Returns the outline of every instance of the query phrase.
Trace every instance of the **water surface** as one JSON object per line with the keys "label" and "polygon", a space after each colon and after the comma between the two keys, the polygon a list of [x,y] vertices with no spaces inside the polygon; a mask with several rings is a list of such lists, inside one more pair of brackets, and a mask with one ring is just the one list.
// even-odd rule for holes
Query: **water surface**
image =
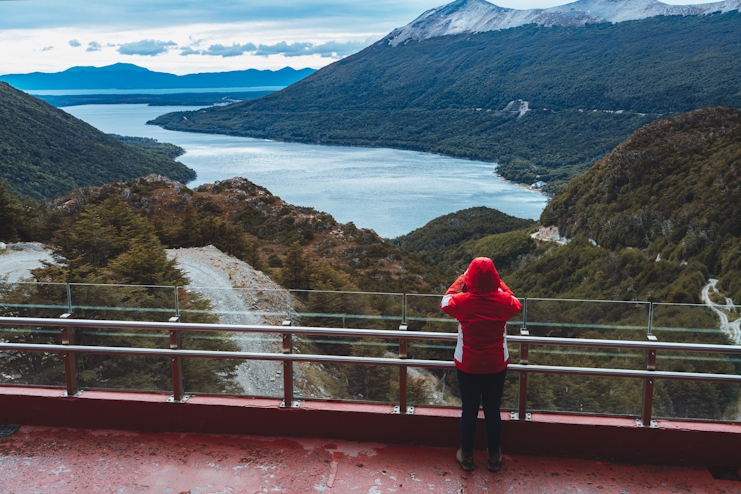
{"label": "water surface", "polygon": [[541,194],[507,182],[494,175],[496,164],[448,157],[419,152],[373,148],[311,145],[229,136],[168,131],[145,123],[166,112],[194,109],[183,107],[152,107],[144,105],[81,105],[62,109],[107,133],[154,138],[183,147],[187,153],[177,159],[196,171],[199,176],[189,187],[240,176],[266,188],[289,203],[328,212],[340,222],[353,222],[360,227],[373,229],[383,237],[390,238],[407,233],[442,215],[476,206],[487,206],[517,217],[537,219],[545,206],[546,197]]}

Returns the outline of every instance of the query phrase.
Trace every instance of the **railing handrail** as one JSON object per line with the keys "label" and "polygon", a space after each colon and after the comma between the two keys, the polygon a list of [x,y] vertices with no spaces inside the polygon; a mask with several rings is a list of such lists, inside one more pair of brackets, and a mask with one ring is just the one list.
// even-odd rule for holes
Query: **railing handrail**
{"label": "railing handrail", "polygon": [[[397,330],[381,330],[291,326],[288,320],[281,326],[181,323],[179,317],[172,317],[169,322],[161,322],[72,319],[69,313],[56,318],[0,317],[0,325],[43,326],[57,327],[61,330],[62,344],[0,343],[0,351],[26,351],[64,354],[65,366],[66,396],[76,396],[79,392],[77,362],[78,354],[111,354],[170,358],[172,365],[173,401],[184,401],[182,358],[202,358],[281,361],[284,367],[284,406],[293,407],[293,362],[308,362],[341,364],[394,366],[399,368],[399,413],[407,413],[406,388],[407,369],[411,367],[434,368],[454,368],[454,361],[407,359],[407,341],[411,339],[446,341],[456,340],[459,334],[409,331],[404,324]],[[644,387],[641,417],[637,422],[644,427],[654,427],[656,423],[651,420],[654,382],[658,379],[736,383],[741,383],[741,375],[659,371],[655,370],[657,350],[741,354],[741,346],[729,345],[677,343],[659,342],[650,334],[647,341],[612,340],[531,336],[523,326],[520,336],[507,336],[507,343],[520,343],[520,364],[509,364],[508,369],[520,374],[520,390],[518,419],[527,421],[527,376],[531,373],[562,374],[605,377],[640,378],[644,380]],[[528,352],[531,345],[640,349],[646,350],[646,370],[529,365]],[[399,358],[298,354],[292,352],[292,336],[298,334],[385,338],[399,340]],[[196,350],[183,350],[181,336],[183,331],[273,333],[283,335],[283,353],[266,353]],[[134,329],[168,331],[170,336],[170,349],[163,349],[76,345],[75,340],[75,328]]]}
{"label": "railing handrail", "polygon": [[[0,343],[0,351],[24,351],[58,353],[72,353],[118,355],[176,358],[208,358],[221,359],[308,362],[406,367],[439,368],[455,368],[453,361],[374,357],[365,357],[305,354],[266,353],[176,349],[156,349],[148,348],[42,344]],[[581,375],[607,377],[651,378],[678,380],[718,382],[741,382],[741,375],[621,369],[579,367],[509,364],[508,370],[516,372]]]}
{"label": "railing handrail", "polygon": [[[122,329],[133,329],[167,331],[237,332],[287,334],[403,339],[407,340],[414,339],[436,341],[457,341],[458,333],[340,328],[296,326],[254,325],[200,323],[177,323],[163,322],[53,318],[0,317],[0,325],[10,325]],[[675,351],[741,354],[741,345],[731,345],[683,343],[624,340],[615,340],[507,335],[507,342],[534,345],[591,347]]]}

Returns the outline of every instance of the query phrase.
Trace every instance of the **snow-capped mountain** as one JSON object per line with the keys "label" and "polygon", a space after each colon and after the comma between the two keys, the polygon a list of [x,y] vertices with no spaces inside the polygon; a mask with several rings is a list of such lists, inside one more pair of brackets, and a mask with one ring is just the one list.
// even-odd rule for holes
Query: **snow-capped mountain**
{"label": "snow-capped mountain", "polygon": [[727,0],[719,2],[696,5],[670,5],[654,0],[580,0],[565,5],[544,9],[519,10],[499,7],[484,0],[457,0],[449,4],[425,12],[409,24],[395,30],[382,40],[393,46],[412,40],[418,41],[441,36],[499,30],[530,24],[545,26],[582,26],[589,23],[609,22],[613,23],[664,15],[703,15],[713,13],[723,13],[741,9],[741,0]]}

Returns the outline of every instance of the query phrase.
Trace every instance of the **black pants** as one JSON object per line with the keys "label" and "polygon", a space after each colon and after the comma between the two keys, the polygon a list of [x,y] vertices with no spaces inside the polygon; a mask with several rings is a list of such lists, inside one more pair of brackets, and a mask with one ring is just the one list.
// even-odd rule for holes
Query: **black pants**
{"label": "black pants", "polygon": [[462,404],[462,409],[460,426],[461,432],[461,443],[463,452],[472,455],[479,407],[483,405],[485,420],[488,449],[491,454],[498,452],[500,446],[501,430],[501,424],[500,408],[506,374],[506,370],[495,374],[472,374],[457,370],[458,381]]}

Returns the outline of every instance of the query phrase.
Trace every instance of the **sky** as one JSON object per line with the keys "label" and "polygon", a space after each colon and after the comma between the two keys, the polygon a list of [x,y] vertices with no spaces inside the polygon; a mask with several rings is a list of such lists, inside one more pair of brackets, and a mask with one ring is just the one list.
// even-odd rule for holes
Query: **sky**
{"label": "sky", "polygon": [[[120,62],[131,63],[156,71],[178,74],[243,70],[250,68],[275,70],[288,66],[298,69],[308,67],[317,69],[360,50],[378,40],[396,28],[406,25],[427,10],[445,4],[445,0],[105,0],[0,0],[0,75],[36,72],[58,72],[74,66],[104,66]],[[492,2],[502,7],[523,9],[544,8],[565,4],[570,0],[505,0]],[[697,4],[706,2],[695,0],[670,0],[663,3],[680,4]]]}

